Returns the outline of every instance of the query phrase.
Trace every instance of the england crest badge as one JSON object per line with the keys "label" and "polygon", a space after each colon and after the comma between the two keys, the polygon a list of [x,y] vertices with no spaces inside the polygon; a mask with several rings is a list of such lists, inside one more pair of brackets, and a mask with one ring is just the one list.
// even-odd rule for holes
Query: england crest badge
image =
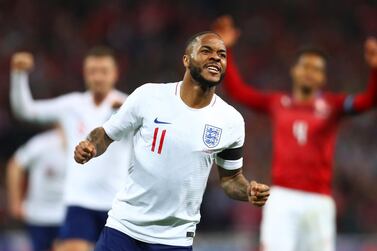
{"label": "england crest badge", "polygon": [[222,130],[223,129],[214,126],[208,125],[206,123],[204,130],[203,137],[203,141],[204,143],[208,148],[212,148],[216,147],[219,143],[221,138]]}

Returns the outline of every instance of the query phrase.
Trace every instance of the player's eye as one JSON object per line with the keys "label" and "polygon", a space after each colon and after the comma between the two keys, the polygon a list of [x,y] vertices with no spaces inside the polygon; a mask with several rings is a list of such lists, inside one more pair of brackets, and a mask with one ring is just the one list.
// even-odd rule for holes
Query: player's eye
{"label": "player's eye", "polygon": [[226,58],[226,54],[224,53],[220,53],[220,55],[219,56],[224,59]]}

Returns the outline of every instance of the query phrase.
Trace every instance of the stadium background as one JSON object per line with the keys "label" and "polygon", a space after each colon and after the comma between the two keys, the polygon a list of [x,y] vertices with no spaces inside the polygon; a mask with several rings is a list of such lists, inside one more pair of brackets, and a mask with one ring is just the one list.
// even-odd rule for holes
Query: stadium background
{"label": "stadium background", "polygon": [[[235,1],[215,0],[166,1],[158,0],[140,1],[100,0],[0,0],[0,251],[28,250],[22,224],[14,221],[7,216],[4,179],[6,161],[17,147],[44,127],[18,122],[12,115],[9,108],[9,61],[11,54],[18,50],[29,50],[36,55],[36,65],[31,84],[34,98],[47,98],[73,91],[84,90],[81,74],[82,55],[93,45],[104,44],[114,48],[121,66],[122,73],[118,88],[129,93],[144,82],[164,82],[180,80],[183,72],[181,61],[185,40],[195,32],[209,29],[211,22],[219,15],[227,13],[235,17],[237,24],[242,30],[242,35],[234,50],[244,77],[260,89],[279,89],[289,91],[290,85],[288,70],[296,49],[307,43],[318,45],[326,49],[330,56],[328,89],[336,91],[355,92],[365,87],[369,71],[363,60],[363,42],[368,35],[377,36],[377,0],[351,0],[335,1],[317,0],[303,1],[297,0],[261,1],[239,0]],[[373,111],[361,116],[346,119],[342,124],[338,139],[335,163],[334,196],[337,202],[338,218],[338,251],[377,251],[377,112]],[[249,251],[256,249],[261,211],[246,204],[232,201],[223,194],[214,169],[210,179],[202,208],[202,220],[196,242],[198,251],[216,250],[221,251]],[[237,106],[245,117],[247,129],[245,165],[247,176],[269,183],[271,155],[271,135],[270,124],[267,118]]]}

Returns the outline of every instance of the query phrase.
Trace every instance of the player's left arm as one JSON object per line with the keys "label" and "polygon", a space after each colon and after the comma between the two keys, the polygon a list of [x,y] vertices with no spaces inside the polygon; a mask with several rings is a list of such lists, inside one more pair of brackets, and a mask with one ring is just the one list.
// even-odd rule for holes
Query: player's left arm
{"label": "player's left arm", "polygon": [[232,128],[231,137],[234,137],[234,142],[229,147],[218,153],[216,155],[215,161],[217,165],[220,178],[220,182],[223,189],[228,196],[233,199],[243,201],[248,201],[254,205],[259,206],[263,206],[266,202],[269,196],[269,187],[266,185],[258,183],[254,181],[249,182],[242,173],[243,159],[243,148],[245,137],[245,125],[241,114],[238,113],[232,120],[234,124]]}
{"label": "player's left arm", "polygon": [[344,112],[347,114],[355,114],[363,112],[369,110],[374,107],[377,103],[377,38],[368,38],[365,44],[365,59],[371,70],[370,74],[367,88],[362,92],[355,95],[349,95],[344,98],[343,105]]}
{"label": "player's left arm", "polygon": [[241,169],[231,170],[227,170],[221,167],[218,167],[221,185],[227,195],[231,198],[237,200],[244,201],[248,201],[254,205],[259,207],[263,206],[266,202],[270,194],[268,186],[263,184],[258,183],[254,181],[249,182],[244,176]]}

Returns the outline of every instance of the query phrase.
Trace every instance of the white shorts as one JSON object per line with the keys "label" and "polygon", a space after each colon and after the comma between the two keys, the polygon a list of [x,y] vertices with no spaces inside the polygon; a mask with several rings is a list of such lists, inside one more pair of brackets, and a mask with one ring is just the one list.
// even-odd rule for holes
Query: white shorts
{"label": "white shorts", "polygon": [[263,214],[261,230],[261,243],[263,251],[335,251],[335,238],[336,234],[335,219],[335,204],[333,199],[329,196],[275,186],[271,188],[271,195],[263,210]]}

